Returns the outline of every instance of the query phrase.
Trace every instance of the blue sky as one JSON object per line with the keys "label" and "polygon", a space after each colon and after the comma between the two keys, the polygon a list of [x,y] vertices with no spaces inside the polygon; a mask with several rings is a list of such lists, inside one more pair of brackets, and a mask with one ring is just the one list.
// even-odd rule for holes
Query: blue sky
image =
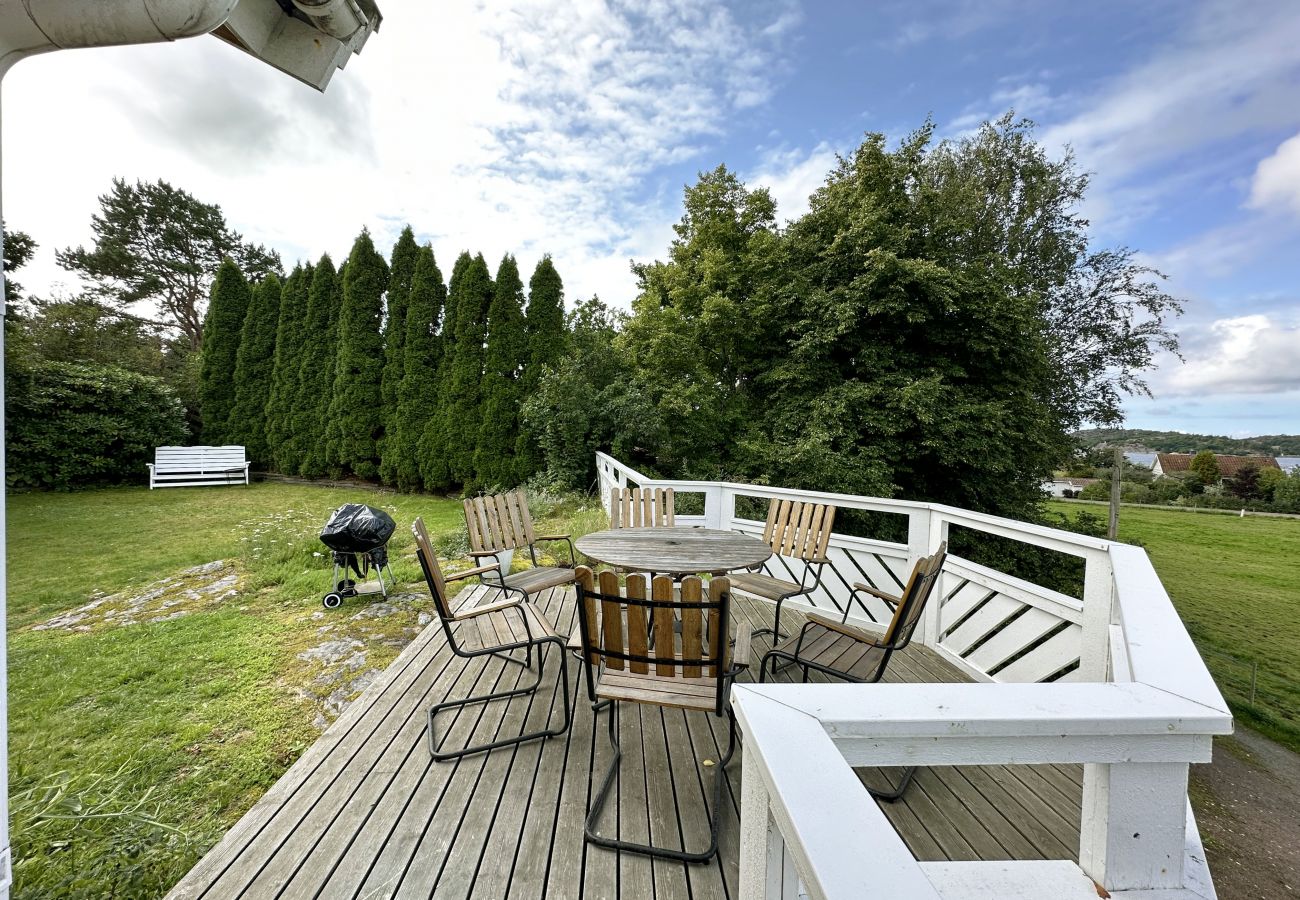
{"label": "blue sky", "polygon": [[385,0],[383,29],[321,97],[207,37],[175,46],[64,53],[24,62],[5,79],[5,216],[43,244],[23,283],[43,294],[77,289],[53,263],[53,248],[86,241],[90,212],[112,176],[167,179],[217,203],[247,236],[279,248],[287,261],[328,251],[341,256],[363,223],[385,244],[409,220],[447,268],[460,249],[482,250],[492,261],[511,250],[527,270],[543,252],[553,253],[572,299],[593,294],[627,306],[635,286],[627,262],[664,256],[683,190],[698,172],[724,161],[751,183],[770,186],[784,217],[796,216],[835,160],[871,130],[898,137],[932,116],[941,136],[954,136],[1010,109],[1039,122],[1039,138],[1056,153],[1070,145],[1094,182],[1085,208],[1097,246],[1127,244],[1169,276],[1169,288],[1189,304],[1179,324],[1187,362],[1165,359],[1150,380],[1157,397],[1127,404],[1131,426],[1238,434],[1300,431],[1300,2],[1006,2],[1000,0],[851,3],[773,0],[729,4],[696,0],[612,3],[583,0],[473,3]]}

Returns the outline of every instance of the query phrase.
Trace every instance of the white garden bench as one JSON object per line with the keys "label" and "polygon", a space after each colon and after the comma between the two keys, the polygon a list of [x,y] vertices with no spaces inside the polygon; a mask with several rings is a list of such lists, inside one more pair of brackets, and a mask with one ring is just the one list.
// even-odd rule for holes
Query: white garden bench
{"label": "white garden bench", "polygon": [[147,465],[149,472],[149,487],[223,485],[249,483],[249,464],[244,446],[231,445],[227,446],[165,446],[156,448],[154,462]]}

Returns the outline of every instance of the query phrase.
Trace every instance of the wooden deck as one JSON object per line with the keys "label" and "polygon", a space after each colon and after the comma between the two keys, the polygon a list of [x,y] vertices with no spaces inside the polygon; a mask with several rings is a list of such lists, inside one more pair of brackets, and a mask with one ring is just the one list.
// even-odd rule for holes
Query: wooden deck
{"label": "wooden deck", "polygon": [[[445,698],[517,684],[523,668],[453,656],[436,622],[426,629],[168,896],[176,898],[440,897],[457,898],[736,898],[741,751],[728,766],[719,861],[691,867],[586,845],[582,835],[593,771],[601,772],[610,756],[603,713],[593,716],[574,659],[568,666],[576,713],[568,734],[444,763],[432,762],[426,746],[426,708]],[[913,852],[922,860],[1077,859],[1082,771],[1078,766],[998,767],[923,769],[901,802],[881,805]],[[604,826],[624,838],[695,847],[707,841],[705,803],[715,769],[693,764],[717,759],[726,742],[726,724],[709,715],[626,705],[621,714],[622,776]],[[552,654],[544,687],[531,698],[470,708],[446,720],[446,746],[484,741],[540,726],[552,709],[559,716],[558,659]],[[893,660],[887,680],[946,682],[967,680],[928,649],[915,645]],[[539,599],[561,632],[575,626],[573,593],[556,589]],[[770,623],[770,606],[738,597],[736,613],[756,623]],[[868,783],[892,773],[864,770],[859,774]],[[755,665],[767,642],[755,644]],[[798,614],[791,614],[786,629],[797,627]]]}

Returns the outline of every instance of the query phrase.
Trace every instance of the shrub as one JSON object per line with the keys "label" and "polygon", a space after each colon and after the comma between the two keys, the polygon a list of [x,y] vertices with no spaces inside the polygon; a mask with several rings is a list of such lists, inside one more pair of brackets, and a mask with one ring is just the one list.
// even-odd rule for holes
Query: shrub
{"label": "shrub", "polygon": [[176,394],[159,379],[110,366],[47,362],[11,370],[7,387],[6,416],[8,421],[7,482],[12,488],[51,488],[60,490],[129,481],[144,483],[146,463],[152,460],[154,447],[184,443],[186,437],[185,412]]}
{"label": "shrub", "polygon": [[1295,470],[1287,477],[1277,482],[1274,487],[1273,498],[1273,506],[1276,511],[1296,513],[1300,513],[1300,470]]}
{"label": "shrub", "polygon": [[1121,488],[1120,498],[1122,502],[1129,503],[1149,503],[1152,499],[1152,492],[1146,485],[1129,482],[1122,482]]}
{"label": "shrub", "polygon": [[1110,494],[1110,483],[1107,481],[1098,481],[1083,488],[1079,494],[1080,499],[1089,500],[1109,500]]}
{"label": "shrub", "polygon": [[1174,478],[1162,478],[1151,485],[1152,498],[1155,502],[1164,503],[1170,503],[1182,497],[1188,496],[1190,492],[1184,483]]}

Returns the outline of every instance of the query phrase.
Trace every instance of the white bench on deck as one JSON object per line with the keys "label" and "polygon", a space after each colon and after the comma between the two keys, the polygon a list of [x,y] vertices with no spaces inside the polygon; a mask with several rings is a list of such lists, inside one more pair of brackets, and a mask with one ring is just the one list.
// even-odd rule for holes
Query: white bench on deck
{"label": "white bench on deck", "polygon": [[224,485],[249,483],[249,464],[244,446],[230,445],[226,446],[165,446],[156,448],[154,463],[147,464],[149,471],[149,487]]}

